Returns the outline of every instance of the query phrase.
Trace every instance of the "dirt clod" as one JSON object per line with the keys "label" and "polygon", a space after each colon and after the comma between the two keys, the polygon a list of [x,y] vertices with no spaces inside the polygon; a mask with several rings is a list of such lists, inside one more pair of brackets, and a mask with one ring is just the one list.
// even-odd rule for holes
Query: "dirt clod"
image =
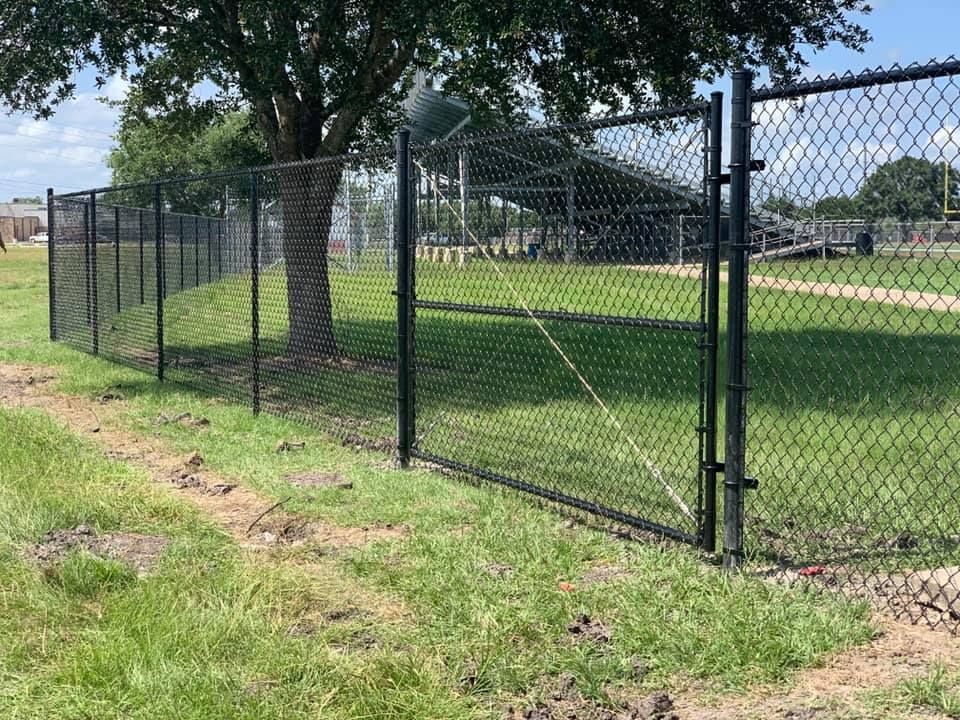
{"label": "dirt clod", "polygon": [[204,417],[194,417],[190,412],[183,412],[171,416],[161,413],[157,416],[156,425],[163,425],[176,423],[186,427],[203,428],[210,426],[210,421]]}
{"label": "dirt clod", "polygon": [[280,440],[275,447],[275,451],[278,453],[288,452],[305,449],[306,445],[305,441],[298,441]]}
{"label": "dirt clod", "polygon": [[587,614],[579,614],[574,621],[567,626],[567,632],[581,640],[602,644],[608,643],[611,639],[611,634],[609,629],[604,625],[591,619]]}
{"label": "dirt clod", "polygon": [[218,483],[211,486],[206,490],[208,494],[216,496],[222,496],[227,494],[237,487],[235,484],[225,483]]}
{"label": "dirt clod", "polygon": [[629,706],[626,711],[619,716],[624,720],[679,720],[679,715],[673,712],[674,701],[666,692],[657,692],[638,702]]}
{"label": "dirt clod", "polygon": [[183,462],[184,467],[189,468],[199,468],[204,464],[204,460],[200,452],[194,451],[185,458]]}
{"label": "dirt clod", "polygon": [[300,487],[326,487],[345,490],[352,489],[354,483],[335,473],[330,473],[311,471],[305,471],[303,472],[291,473],[284,476],[284,480],[293,485]]}
{"label": "dirt clod", "polygon": [[198,475],[179,470],[172,475],[170,481],[178,489],[195,489],[206,490],[206,482]]}
{"label": "dirt clod", "polygon": [[121,532],[98,535],[89,525],[81,524],[72,529],[57,529],[46,533],[32,549],[32,557],[43,566],[51,566],[60,562],[71,552],[78,549],[83,549],[97,556],[122,562],[136,570],[139,575],[145,575],[157,560],[160,554],[169,541],[164,537]]}
{"label": "dirt clod", "polygon": [[501,578],[507,577],[513,574],[514,570],[512,566],[504,564],[492,563],[484,566],[484,571],[488,574],[494,577]]}

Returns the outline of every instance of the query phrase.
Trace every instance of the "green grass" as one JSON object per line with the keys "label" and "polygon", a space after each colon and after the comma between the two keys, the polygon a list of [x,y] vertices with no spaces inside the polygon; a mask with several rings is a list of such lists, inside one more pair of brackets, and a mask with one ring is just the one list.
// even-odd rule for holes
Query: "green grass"
{"label": "green grass", "polygon": [[772,261],[754,264],[753,272],[760,275],[812,282],[846,284],[932,293],[953,296],[960,295],[960,259],[945,255],[938,257],[908,257],[889,255],[859,256],[853,255],[840,255],[833,258]]}
{"label": "green grass", "polygon": [[[157,384],[146,374],[46,342],[43,252],[15,250],[0,260],[0,361],[42,363],[56,367],[59,390],[93,398],[111,388],[125,397],[119,420],[134,431],[159,434],[177,451],[199,450],[213,469],[239,478],[274,499],[294,496],[288,508],[309,517],[347,525],[408,524],[407,536],[328,556],[320,578],[289,564],[248,558],[190,508],[155,489],[134,469],[107,460],[34,411],[2,411],[0,424],[0,551],[4,556],[0,586],[0,709],[6,717],[309,717],[454,718],[499,717],[504,704],[538,696],[547,678],[570,671],[584,693],[605,705],[614,691],[641,692],[700,681],[720,690],[788,680],[794,670],[817,663],[825,654],[871,637],[865,606],[775,586],[759,579],[726,577],[680,547],[625,542],[574,524],[510,491],[468,484],[425,470],[385,470],[381,455],[353,451],[298,423],[268,415],[252,416],[247,408],[174,383]],[[85,522],[107,531],[118,529],[161,534],[172,538],[155,574],[139,580],[90,557],[74,557],[53,581],[23,557],[23,549],[49,529]],[[404,605],[403,621],[358,620],[358,624],[326,627],[313,638],[291,638],[285,630],[306,613],[354,598],[373,598],[372,605]],[[355,484],[351,491],[293,489],[282,480],[283,473],[306,468],[338,472]],[[579,613],[586,613],[611,628],[610,644],[577,643],[565,627]],[[207,430],[155,424],[157,415],[188,411],[211,420]],[[606,583],[584,584],[584,576],[601,565],[616,565],[624,574]],[[273,446],[282,438],[304,438],[308,447],[300,453],[276,453]],[[357,634],[373,635],[374,647],[350,645]],[[650,670],[640,682],[632,674],[638,660]],[[511,566],[503,577],[488,571],[492,564]],[[573,582],[577,591],[563,592],[560,581]]]}
{"label": "green grass", "polygon": [[[960,507],[942,500],[960,493],[960,478],[951,470],[960,460],[959,380],[953,369],[960,358],[960,339],[953,314],[753,287],[750,305],[749,471],[761,480],[761,491],[749,499],[747,521],[750,553],[795,564],[849,563],[853,547],[860,567],[920,567],[956,563],[960,553],[949,529],[960,522]],[[671,497],[665,484],[695,513],[698,499],[699,334],[545,321],[544,327],[611,411],[595,403],[541,331],[530,320],[419,310],[417,320],[417,419],[420,450],[592,501],[692,533],[697,525]],[[391,277],[371,253],[360,272],[331,271],[336,334],[342,350],[359,364],[292,367],[286,360],[286,288],[282,268],[264,271],[261,280],[262,395],[266,409],[384,447],[393,444],[395,379],[390,369],[396,329]],[[701,296],[699,281],[624,267],[501,263],[498,270],[476,258],[466,270],[429,262],[419,262],[417,280],[419,298],[459,303],[534,307],[582,313],[697,321]],[[222,397],[250,402],[250,276],[240,275],[170,295],[165,303],[168,376]],[[781,271],[811,278],[831,274],[834,281],[944,290],[956,267],[952,260],[873,257],[758,265],[756,272]],[[101,302],[101,350],[106,356],[150,362],[155,320],[152,302],[116,313]],[[891,552],[886,542],[905,532],[916,540],[915,548]],[[111,265],[101,266],[102,296],[110,297]],[[721,385],[725,376],[725,332],[721,327]],[[81,313],[75,280],[72,309]],[[74,327],[87,336],[86,324],[75,317]]]}

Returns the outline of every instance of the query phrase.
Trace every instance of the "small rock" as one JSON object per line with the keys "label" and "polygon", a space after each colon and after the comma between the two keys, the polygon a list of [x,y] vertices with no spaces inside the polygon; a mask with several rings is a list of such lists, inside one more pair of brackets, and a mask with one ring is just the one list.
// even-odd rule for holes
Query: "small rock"
{"label": "small rock", "polygon": [[267,531],[266,531],[261,534],[261,540],[265,543],[269,544],[273,544],[277,542],[278,538],[277,534]]}

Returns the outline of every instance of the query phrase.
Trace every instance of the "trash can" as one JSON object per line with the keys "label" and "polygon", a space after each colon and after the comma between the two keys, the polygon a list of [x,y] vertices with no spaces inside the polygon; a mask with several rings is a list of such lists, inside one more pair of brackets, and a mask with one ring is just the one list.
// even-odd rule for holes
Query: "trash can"
{"label": "trash can", "polygon": [[864,231],[857,234],[855,241],[856,251],[856,255],[865,256],[873,255],[874,247],[872,236],[868,232]]}
{"label": "trash can", "polygon": [[536,259],[538,255],[538,245],[535,243],[528,243],[527,252],[527,256],[532,259]]}

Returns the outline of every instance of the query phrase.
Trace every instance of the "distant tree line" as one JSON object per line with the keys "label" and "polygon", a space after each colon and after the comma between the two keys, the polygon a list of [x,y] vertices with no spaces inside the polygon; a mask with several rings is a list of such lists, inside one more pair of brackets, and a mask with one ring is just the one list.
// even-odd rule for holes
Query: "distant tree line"
{"label": "distant tree line", "polygon": [[[879,166],[866,180],[854,195],[826,196],[811,204],[803,205],[785,195],[767,197],[761,204],[762,209],[790,220],[829,220],[858,219],[873,223],[892,220],[900,222],[944,220],[944,162],[935,163],[921,158],[906,156]],[[960,173],[951,167],[948,171],[948,208],[956,208],[960,200]]]}

